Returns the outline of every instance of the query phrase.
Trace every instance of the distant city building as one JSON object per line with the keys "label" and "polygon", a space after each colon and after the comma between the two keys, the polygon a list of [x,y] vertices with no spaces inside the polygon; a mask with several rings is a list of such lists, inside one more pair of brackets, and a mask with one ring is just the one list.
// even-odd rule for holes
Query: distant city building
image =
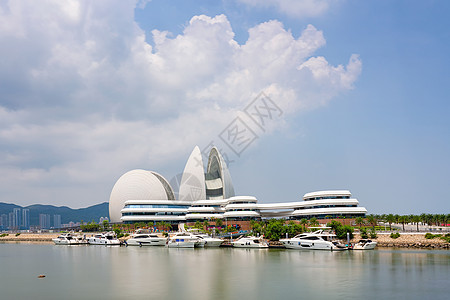
{"label": "distant city building", "polygon": [[22,229],[27,230],[31,229],[30,228],[30,210],[28,209],[22,209]]}
{"label": "distant city building", "polygon": [[48,214],[39,214],[39,225],[41,229],[49,229],[51,225],[50,224],[50,215]]}
{"label": "distant city building", "polygon": [[58,215],[53,215],[53,228],[57,229],[61,228],[61,215],[57,214]]}
{"label": "distant city building", "polygon": [[15,218],[15,216],[13,212],[10,212],[8,215],[8,229],[10,230],[14,230]]}
{"label": "distant city building", "polygon": [[22,213],[20,208],[14,208],[13,211],[14,216],[13,225],[13,229],[15,230],[19,230],[22,224]]}
{"label": "distant city building", "polygon": [[0,218],[0,226],[1,230],[5,230],[7,229],[9,224],[8,223],[8,216],[6,214],[2,214]]}
{"label": "distant city building", "polygon": [[308,193],[304,195],[302,201],[259,204],[254,196],[236,196],[229,171],[224,159],[217,148],[213,147],[209,153],[206,168],[204,168],[203,157],[199,147],[195,147],[188,160],[181,178],[177,200],[171,186],[165,178],[156,172],[143,170],[132,170],[121,176],[115,184],[112,190],[109,203],[109,212],[112,223],[121,222],[125,223],[166,221],[175,224],[182,222],[193,222],[211,219],[222,219],[226,221],[246,221],[277,217],[294,220],[315,218],[320,219],[365,217],[367,210],[363,207],[358,207],[359,201],[347,190],[331,190]]}

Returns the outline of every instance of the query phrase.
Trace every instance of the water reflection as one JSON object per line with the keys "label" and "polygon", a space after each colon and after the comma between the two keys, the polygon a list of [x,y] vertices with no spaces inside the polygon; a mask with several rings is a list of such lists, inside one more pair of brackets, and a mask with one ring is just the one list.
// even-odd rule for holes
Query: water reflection
{"label": "water reflection", "polygon": [[[179,249],[160,247],[141,247],[68,246],[17,244],[0,244],[0,276],[2,299],[97,299],[155,298],[174,299],[229,299],[246,298],[250,299],[303,298],[352,298],[372,299],[397,297],[412,299],[429,298],[430,293],[435,298],[445,298],[450,270],[450,251],[415,251],[384,249],[372,251],[355,251],[341,252],[223,248],[213,249]],[[37,279],[37,274],[47,274],[45,279]]]}

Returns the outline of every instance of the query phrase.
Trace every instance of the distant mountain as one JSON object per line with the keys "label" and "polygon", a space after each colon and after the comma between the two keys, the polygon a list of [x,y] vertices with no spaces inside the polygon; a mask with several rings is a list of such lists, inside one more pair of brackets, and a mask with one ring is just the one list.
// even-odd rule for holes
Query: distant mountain
{"label": "distant mountain", "polygon": [[61,215],[61,223],[66,224],[70,222],[81,222],[79,221],[89,222],[93,220],[98,223],[101,216],[102,217],[109,217],[109,205],[107,201],[103,203],[84,208],[77,209],[73,209],[66,206],[59,207],[51,205],[43,205],[39,204],[23,207],[13,204],[4,203],[0,202],[0,215],[4,214],[8,215],[15,208],[25,208],[30,210],[30,225],[33,226],[39,225],[39,214],[49,214],[53,224],[53,215]]}

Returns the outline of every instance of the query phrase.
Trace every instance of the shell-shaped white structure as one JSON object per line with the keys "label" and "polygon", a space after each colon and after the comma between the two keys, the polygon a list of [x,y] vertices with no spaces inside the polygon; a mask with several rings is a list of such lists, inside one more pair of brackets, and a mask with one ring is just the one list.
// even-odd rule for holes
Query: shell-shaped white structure
{"label": "shell-shaped white structure", "polygon": [[206,192],[206,199],[225,199],[230,198],[235,196],[234,188],[231,180],[231,176],[229,172],[228,168],[222,156],[217,148],[213,147],[210,152],[207,167],[207,173],[205,174]]}
{"label": "shell-shaped white structure", "polygon": [[201,151],[197,145],[192,152],[187,162],[181,179],[179,193],[179,201],[193,201],[202,200],[206,199],[206,190],[204,169]]}
{"label": "shell-shaped white structure", "polygon": [[111,222],[121,222],[121,211],[124,207],[126,201],[131,200],[175,200],[174,193],[171,187],[165,178],[159,174],[155,172],[137,169],[128,172],[121,176],[114,186],[110,195],[109,208],[109,213]]}

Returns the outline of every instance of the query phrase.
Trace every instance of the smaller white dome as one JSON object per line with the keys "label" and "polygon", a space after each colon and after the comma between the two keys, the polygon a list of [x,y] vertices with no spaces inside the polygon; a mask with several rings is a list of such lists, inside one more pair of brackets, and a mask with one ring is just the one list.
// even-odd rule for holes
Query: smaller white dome
{"label": "smaller white dome", "polygon": [[128,172],[121,176],[115,184],[110,195],[109,208],[109,213],[111,222],[120,222],[121,212],[127,200],[173,200],[173,192],[167,181],[160,175],[156,173],[144,170],[137,169]]}

